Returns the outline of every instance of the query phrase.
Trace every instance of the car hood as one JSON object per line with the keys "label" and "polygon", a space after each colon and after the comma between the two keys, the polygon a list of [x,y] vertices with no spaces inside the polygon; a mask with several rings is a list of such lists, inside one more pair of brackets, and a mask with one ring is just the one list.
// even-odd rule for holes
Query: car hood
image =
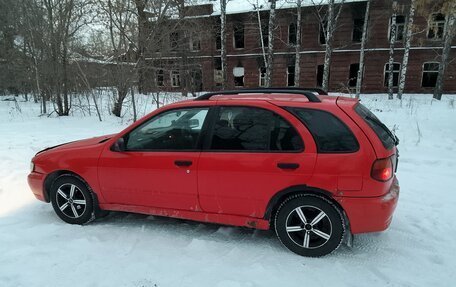
{"label": "car hood", "polygon": [[80,140],[75,141],[61,144],[54,146],[46,148],[38,152],[37,154],[50,150],[60,150],[73,148],[86,147],[102,143],[108,140],[113,136],[116,134],[109,134],[111,135],[106,135]]}

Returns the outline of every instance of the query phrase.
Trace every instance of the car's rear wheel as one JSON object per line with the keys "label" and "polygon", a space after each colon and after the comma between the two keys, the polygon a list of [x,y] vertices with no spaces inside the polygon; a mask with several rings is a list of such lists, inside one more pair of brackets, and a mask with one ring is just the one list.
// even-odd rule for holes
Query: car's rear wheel
{"label": "car's rear wheel", "polygon": [[344,219],[340,210],[331,202],[323,197],[315,195],[300,194],[289,198],[282,203],[277,211],[275,219],[275,228],[277,236],[283,245],[290,250],[302,256],[317,257],[326,255],[338,248],[342,241],[345,233],[345,226]]}
{"label": "car's rear wheel", "polygon": [[79,177],[68,174],[60,176],[52,183],[50,194],[52,205],[56,214],[64,221],[71,224],[84,224],[90,222],[95,218],[93,197],[90,188]]}

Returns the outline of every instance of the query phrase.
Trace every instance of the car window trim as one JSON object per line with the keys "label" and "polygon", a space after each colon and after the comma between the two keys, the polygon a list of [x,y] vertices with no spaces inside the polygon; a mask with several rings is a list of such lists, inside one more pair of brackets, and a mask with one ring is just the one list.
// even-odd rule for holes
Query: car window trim
{"label": "car window trim", "polygon": [[[205,138],[203,142],[202,148],[202,152],[227,153],[258,153],[256,154],[264,153],[271,154],[280,153],[278,154],[290,153],[297,154],[302,153],[306,150],[305,147],[305,143],[300,133],[286,118],[274,111],[263,107],[254,106],[246,105],[217,105],[212,108],[213,112],[210,118],[208,116],[205,118],[210,120],[210,124],[208,125],[208,129],[205,133]],[[221,107],[226,107],[255,108],[265,110],[270,112],[279,117],[289,124],[291,128],[295,130],[296,134],[298,135],[301,140],[302,144],[302,149],[290,151],[270,150],[270,143],[268,143],[268,150],[231,150],[211,149],[212,138],[214,134],[215,123],[220,113]]]}

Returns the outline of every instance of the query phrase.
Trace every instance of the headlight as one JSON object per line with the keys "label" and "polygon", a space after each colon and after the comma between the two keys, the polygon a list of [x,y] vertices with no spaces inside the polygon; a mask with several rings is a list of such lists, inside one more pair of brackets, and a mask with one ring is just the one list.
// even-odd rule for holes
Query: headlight
{"label": "headlight", "polygon": [[34,164],[31,160],[30,165],[30,172],[33,172],[34,170],[35,165]]}

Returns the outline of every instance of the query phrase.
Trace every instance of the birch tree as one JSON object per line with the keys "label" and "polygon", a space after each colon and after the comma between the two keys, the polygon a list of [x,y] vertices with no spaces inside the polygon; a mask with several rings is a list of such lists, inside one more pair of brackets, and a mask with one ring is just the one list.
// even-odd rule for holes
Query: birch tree
{"label": "birch tree", "polygon": [[445,24],[442,53],[439,68],[436,84],[434,91],[433,98],[441,101],[443,91],[443,87],[445,75],[446,70],[450,59],[451,45],[456,33],[456,1],[451,1],[446,3],[442,10],[446,15]]}
{"label": "birch tree", "polygon": [[302,0],[297,0],[296,5],[296,14],[297,12],[296,20],[296,33],[295,54],[295,69],[294,80],[295,86],[299,86],[300,80],[300,62],[301,56],[300,52],[301,48],[301,33],[302,11]]}
{"label": "birch tree", "polygon": [[270,0],[269,20],[268,27],[268,50],[266,72],[266,82],[265,80],[266,87],[270,87],[272,84],[273,67],[274,53],[274,42],[275,38],[274,35],[276,23],[276,0]]}
{"label": "birch tree", "polygon": [[397,95],[397,99],[402,99],[402,95],[405,87],[407,70],[408,69],[409,53],[410,51],[413,26],[415,10],[416,10],[416,0],[411,0],[408,17],[407,22],[406,30],[406,34],[404,46],[404,52],[403,57],[400,74],[399,85]]}
{"label": "birch tree", "polygon": [[368,0],[366,4],[366,8],[365,12],[363,28],[361,43],[360,54],[359,67],[357,75],[356,90],[356,98],[359,98],[361,90],[362,84],[364,67],[365,49],[367,41],[367,36],[369,19],[370,7],[371,0]]}
{"label": "birch tree", "polygon": [[312,0],[312,4],[316,7],[316,14],[319,20],[321,29],[323,29],[324,36],[325,40],[325,53],[322,86],[323,90],[328,90],[329,86],[329,81],[330,67],[332,58],[333,46],[333,40],[336,29],[337,31],[338,20],[342,10],[345,0],[341,0],[336,6],[335,0],[328,0],[327,8],[327,12],[325,13],[322,12],[324,7],[319,3],[315,3],[315,0]]}
{"label": "birch tree", "polygon": [[221,56],[222,76],[222,89],[225,89],[227,84],[227,56],[226,35],[226,10],[227,0],[220,0],[220,7],[221,11],[220,22],[220,26],[221,48]]}
{"label": "birch tree", "polygon": [[392,5],[392,13],[390,25],[390,34],[389,51],[388,72],[388,99],[393,99],[393,95],[394,75],[394,54],[396,37],[397,27],[396,21],[397,11],[397,3],[395,0]]}

